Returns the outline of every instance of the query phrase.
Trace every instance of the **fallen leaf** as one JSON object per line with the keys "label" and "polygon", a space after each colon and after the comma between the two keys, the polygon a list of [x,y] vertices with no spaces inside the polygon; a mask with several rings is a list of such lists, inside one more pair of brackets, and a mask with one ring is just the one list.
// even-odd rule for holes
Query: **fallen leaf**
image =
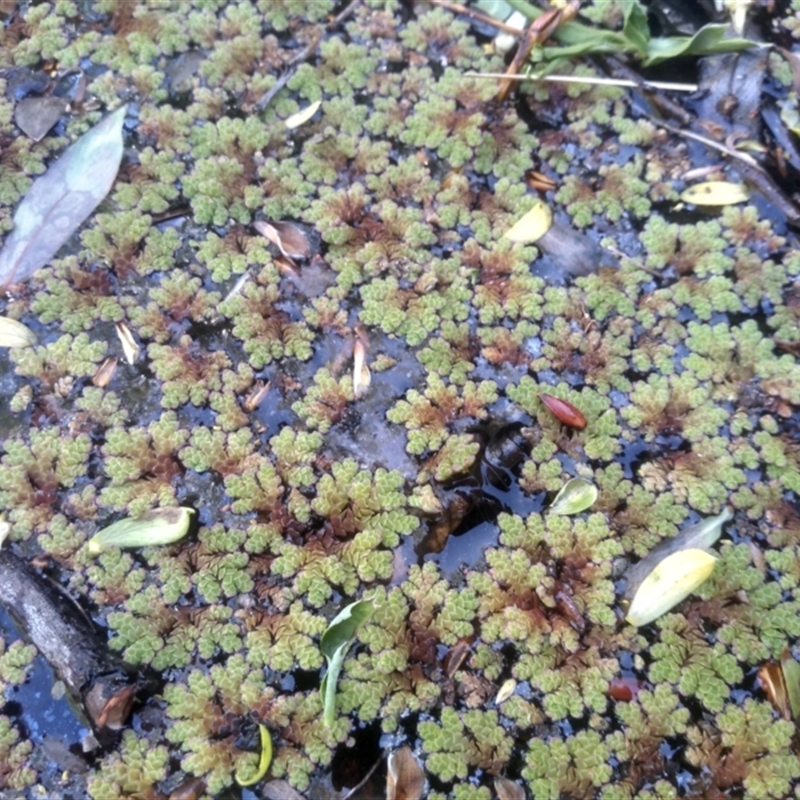
{"label": "fallen leaf", "polygon": [[592,483],[581,478],[573,478],[566,483],[558,493],[549,509],[551,513],[563,515],[571,515],[580,513],[591,507],[598,498],[598,490]]}
{"label": "fallen leaf", "polygon": [[796,722],[800,722],[800,664],[791,654],[788,647],[784,646],[781,657],[781,667],[785,682],[791,716]]}
{"label": "fallen leaf", "polygon": [[765,693],[769,701],[782,717],[787,720],[792,720],[792,712],[788,694],[785,676],[781,665],[774,661],[769,661],[761,666],[757,672],[757,678],[762,689]]}
{"label": "fallen leaf", "polygon": [[509,698],[515,691],[517,686],[517,682],[514,678],[509,678],[502,684],[495,697],[495,703],[499,705]]}
{"label": "fallen leaf", "polygon": [[92,383],[99,388],[104,388],[109,384],[113,377],[118,363],[116,358],[108,357],[100,366],[95,373],[92,379]]}
{"label": "fallen leaf", "polygon": [[16,320],[4,317],[0,317],[0,347],[13,348],[36,345],[36,336],[28,327]]}
{"label": "fallen leaf", "polygon": [[552,224],[552,211],[543,201],[537,200],[531,209],[516,222],[503,236],[515,243],[534,243],[545,234]]}
{"label": "fallen leaf", "polygon": [[295,790],[287,781],[281,780],[273,780],[262,786],[261,795],[265,800],[305,800],[305,797]]}
{"label": "fallen leaf", "polygon": [[67,103],[63,98],[52,96],[45,96],[41,97],[27,97],[17,103],[14,110],[14,118],[17,125],[28,137],[37,142],[41,140],[56,123],[67,108]]}
{"label": "fallen leaf", "polygon": [[172,507],[151,510],[134,519],[128,518],[122,519],[96,533],[88,542],[88,551],[94,555],[99,554],[108,547],[132,548],[170,544],[179,540],[187,534],[193,509],[182,507]]}
{"label": "fallen leaf", "polygon": [[286,119],[284,123],[287,129],[295,129],[310,120],[321,106],[321,100],[313,103],[304,109],[297,112]]}
{"label": "fallen leaf", "polygon": [[746,202],[749,198],[749,192],[745,184],[735,184],[724,181],[710,181],[693,185],[682,192],[679,198],[684,202],[702,206],[723,206]]}
{"label": "fallen leaf", "polygon": [[310,249],[306,235],[301,229],[291,223],[281,222],[268,223],[259,219],[253,223],[254,228],[279,249],[284,256],[290,258],[307,259],[310,253]]}
{"label": "fallen leaf", "polygon": [[271,738],[268,730],[265,725],[259,724],[259,728],[261,744],[261,751],[258,766],[253,776],[242,780],[237,769],[235,777],[237,784],[242,787],[252,786],[259,782],[266,774],[272,761],[273,752]]}
{"label": "fallen leaf", "polygon": [[88,217],[108,193],[117,175],[123,151],[122,128],[127,106],[123,106],[104,119],[69,147],[31,186],[14,215],[14,228],[7,238],[0,254],[0,287],[25,280],[50,261],[65,242]]}
{"label": "fallen leaf", "polygon": [[693,548],[678,551],[668,556],[658,563],[642,582],[633,596],[625,620],[636,627],[646,625],[671,610],[709,578],[718,559],[706,550]]}
{"label": "fallen leaf", "polygon": [[495,777],[494,782],[495,790],[498,800],[526,800],[526,795],[524,788],[518,784],[506,778],[500,777]]}
{"label": "fallen leaf", "polygon": [[704,519],[684,529],[672,538],[663,540],[627,572],[627,586],[625,594],[630,599],[643,581],[662,560],[672,554],[683,550],[695,548],[707,550],[713,546],[720,537],[722,532],[722,526],[732,518],[731,509],[725,508],[719,515]]}
{"label": "fallen leaf", "polygon": [[407,746],[389,755],[387,763],[387,777],[386,800],[419,800],[422,796],[425,784],[425,777],[422,768],[411,750]]}

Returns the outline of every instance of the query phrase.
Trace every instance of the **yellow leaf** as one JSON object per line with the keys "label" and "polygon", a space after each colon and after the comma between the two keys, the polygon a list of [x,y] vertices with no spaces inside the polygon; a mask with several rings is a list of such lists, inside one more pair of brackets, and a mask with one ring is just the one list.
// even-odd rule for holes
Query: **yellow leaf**
{"label": "yellow leaf", "polygon": [[0,347],[22,347],[36,344],[36,338],[32,331],[26,326],[16,320],[4,317],[0,317]]}
{"label": "yellow leaf", "polygon": [[701,206],[721,206],[734,204],[747,201],[749,197],[749,192],[744,184],[736,184],[723,181],[709,181],[691,186],[681,193],[680,199],[685,202]]}
{"label": "yellow leaf", "polygon": [[245,779],[239,778],[238,769],[235,778],[239,786],[245,787],[254,785],[264,778],[268,770],[272,760],[272,744],[270,735],[268,729],[263,724],[259,724],[259,728],[261,744],[261,752],[257,771],[251,778]]}
{"label": "yellow leaf", "polygon": [[642,582],[632,600],[625,619],[634,626],[646,625],[670,610],[695,590],[712,574],[717,558],[706,551],[694,548],[676,551],[660,561]]}
{"label": "yellow leaf", "polygon": [[533,243],[543,236],[549,229],[552,223],[552,211],[543,201],[537,200],[533,207],[524,215],[504,234],[505,238],[517,243]]}
{"label": "yellow leaf", "polygon": [[316,101],[305,108],[287,118],[284,124],[290,130],[301,126],[312,118],[321,105],[321,101]]}

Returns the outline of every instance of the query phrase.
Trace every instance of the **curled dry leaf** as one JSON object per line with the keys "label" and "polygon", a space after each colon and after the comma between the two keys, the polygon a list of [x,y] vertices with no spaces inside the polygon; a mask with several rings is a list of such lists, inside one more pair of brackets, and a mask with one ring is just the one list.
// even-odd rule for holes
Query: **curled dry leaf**
{"label": "curled dry leaf", "polygon": [[387,800],[420,800],[424,791],[425,779],[423,770],[413,753],[408,747],[404,747],[389,756],[387,766],[387,783],[386,796]]}
{"label": "curled dry leaf", "polygon": [[310,254],[310,247],[305,233],[298,227],[290,223],[278,222],[268,223],[262,220],[258,220],[253,223],[254,228],[279,249],[286,258],[307,259]]}
{"label": "curled dry leaf", "polygon": [[784,646],[781,657],[781,667],[785,681],[791,715],[795,722],[800,723],[800,664],[792,655],[787,646]]}
{"label": "curled dry leaf", "polygon": [[0,547],[2,547],[3,543],[10,533],[11,527],[9,523],[3,520],[0,524]]}
{"label": "curled dry leaf", "polygon": [[36,336],[28,327],[16,320],[4,317],[0,317],[0,347],[13,348],[36,345]]}
{"label": "curled dry leaf", "polygon": [[526,800],[526,796],[524,788],[516,783],[506,778],[500,777],[495,777],[494,782],[495,790],[498,800]]}
{"label": "curled dry leaf", "polygon": [[598,490],[593,484],[583,478],[573,478],[566,483],[558,493],[549,509],[551,513],[563,515],[571,515],[580,513],[588,509],[596,502],[598,495]]}
{"label": "curled dry leaf", "polygon": [[539,397],[548,410],[561,422],[568,426],[579,430],[586,427],[587,421],[583,414],[573,405],[567,401],[546,393],[539,393]]}
{"label": "curled dry leaf", "polygon": [[361,339],[356,339],[354,346],[353,387],[355,400],[361,399],[366,395],[371,383],[371,373],[366,362],[366,347]]}
{"label": "curled dry leaf", "polygon": [[170,544],[179,540],[187,534],[193,509],[182,507],[173,507],[160,509],[152,509],[136,519],[125,518],[96,533],[88,542],[89,552],[94,555],[99,554],[108,547],[132,548]]}
{"label": "curled dry leaf", "polygon": [[534,243],[548,231],[552,223],[552,211],[542,200],[537,200],[529,211],[524,215],[505,233],[504,237],[516,243]]}
{"label": "curled dry leaf", "polygon": [[108,357],[100,366],[95,373],[92,379],[92,383],[99,388],[104,388],[109,384],[113,377],[118,363],[116,358]]}
{"label": "curled dry leaf", "polygon": [[284,123],[287,129],[294,129],[301,126],[311,119],[321,106],[322,102],[321,100],[311,104],[306,108],[299,111],[287,118]]}
{"label": "curled dry leaf", "polygon": [[684,202],[702,206],[722,206],[735,204],[748,201],[750,194],[745,184],[735,184],[724,181],[709,181],[689,187],[681,193],[680,198]]}
{"label": "curled dry leaf", "polygon": [[130,365],[134,365],[140,354],[141,349],[134,339],[132,334],[127,326],[124,322],[117,322],[115,326],[118,337],[120,340],[126,360]]}
{"label": "curled dry leaf", "polygon": [[265,382],[259,381],[254,386],[243,402],[243,408],[246,413],[251,413],[257,409],[269,392],[271,385],[269,381]]}
{"label": "curled dry leaf", "polygon": [[658,563],[642,582],[633,596],[625,619],[633,626],[642,626],[648,624],[669,611],[705,582],[713,571],[717,558],[704,550],[694,548],[677,551],[668,556]]}
{"label": "curled dry leaf", "polygon": [[759,668],[757,674],[758,681],[768,700],[782,717],[787,720],[792,719],[792,714],[785,677],[781,665],[774,661],[769,661]]}

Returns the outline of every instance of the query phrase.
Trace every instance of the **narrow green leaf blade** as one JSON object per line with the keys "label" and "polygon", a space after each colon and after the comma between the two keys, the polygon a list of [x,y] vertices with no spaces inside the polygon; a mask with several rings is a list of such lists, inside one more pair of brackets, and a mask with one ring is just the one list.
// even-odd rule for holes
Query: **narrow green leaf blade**
{"label": "narrow green leaf blade", "polygon": [[335,717],[335,696],[338,679],[347,652],[358,628],[374,613],[374,605],[369,601],[364,600],[353,603],[345,607],[332,621],[322,637],[320,647],[328,663],[328,670],[322,681],[320,690],[323,698],[323,722],[328,727],[333,724]]}
{"label": "narrow green leaf blade", "polygon": [[338,649],[352,641],[358,628],[373,614],[374,607],[371,601],[363,600],[349,604],[333,619],[322,636],[320,646],[322,652],[326,658],[331,659]]}

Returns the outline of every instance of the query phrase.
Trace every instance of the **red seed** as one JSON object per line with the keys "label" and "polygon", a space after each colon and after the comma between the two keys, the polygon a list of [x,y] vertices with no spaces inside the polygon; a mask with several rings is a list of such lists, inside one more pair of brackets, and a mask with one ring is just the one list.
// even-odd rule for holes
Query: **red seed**
{"label": "red seed", "polygon": [[635,699],[643,687],[642,683],[637,679],[630,677],[617,677],[610,679],[607,692],[609,696],[616,701],[625,702],[629,702]]}
{"label": "red seed", "polygon": [[578,429],[582,429],[586,427],[587,421],[583,414],[574,406],[570,403],[554,396],[544,393],[539,393],[539,397],[547,408],[559,421],[568,426]]}

